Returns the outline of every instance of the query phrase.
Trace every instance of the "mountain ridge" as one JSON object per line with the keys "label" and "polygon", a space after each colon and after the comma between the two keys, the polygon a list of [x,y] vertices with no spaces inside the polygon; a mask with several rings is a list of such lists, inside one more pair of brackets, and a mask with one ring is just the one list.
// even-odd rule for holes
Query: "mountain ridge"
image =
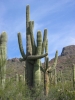
{"label": "mountain ridge", "polygon": [[[63,47],[62,50],[61,54],[58,56],[57,66],[56,67],[57,71],[58,71],[62,70],[64,73],[65,68],[70,70],[71,68],[72,70],[72,64],[75,63],[75,45],[68,45],[70,46]],[[8,72],[7,76],[12,76],[13,74],[13,76],[18,73],[20,76],[20,74],[24,74],[25,66],[25,62],[23,61],[22,63],[19,58],[11,58],[13,59],[8,59],[7,62],[7,72],[9,69],[9,74]],[[54,60],[54,58],[49,61],[49,66],[51,66],[53,64]],[[41,64],[44,65],[44,63]]]}

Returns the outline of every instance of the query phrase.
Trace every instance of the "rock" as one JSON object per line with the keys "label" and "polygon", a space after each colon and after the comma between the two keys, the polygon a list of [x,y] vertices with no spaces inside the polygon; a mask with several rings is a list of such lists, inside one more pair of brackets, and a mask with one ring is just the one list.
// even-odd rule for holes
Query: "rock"
{"label": "rock", "polygon": [[8,61],[15,62],[20,62],[20,58],[11,58],[13,59],[8,59]]}
{"label": "rock", "polygon": [[62,56],[64,56],[69,55],[67,56],[71,55],[75,55],[75,45],[69,45],[71,46],[67,46],[62,49],[61,57]]}

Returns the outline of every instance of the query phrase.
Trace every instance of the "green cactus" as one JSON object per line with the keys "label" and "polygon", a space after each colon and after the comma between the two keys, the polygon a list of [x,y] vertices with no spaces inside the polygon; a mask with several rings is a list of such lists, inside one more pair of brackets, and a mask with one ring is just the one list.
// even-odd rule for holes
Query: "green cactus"
{"label": "green cactus", "polygon": [[48,70],[47,71],[52,73],[53,80],[52,78],[53,81],[53,85],[54,83],[56,86],[57,82],[57,73],[56,68],[58,57],[58,51],[56,51],[54,62],[52,66],[48,68]]}
{"label": "green cactus", "polygon": [[6,76],[6,66],[7,52],[7,45],[6,47],[7,40],[7,36],[6,32],[2,32],[2,34],[0,36],[0,83],[2,84],[3,88],[4,88]]}
{"label": "green cactus", "polygon": [[[51,73],[54,69],[55,71],[55,69],[57,62],[58,55],[58,51],[56,51],[55,58],[55,60],[52,66],[53,67],[49,67],[48,63],[49,61],[49,59],[47,55],[45,58],[44,69],[41,65],[41,69],[44,73],[44,93],[47,97],[48,96],[49,90],[49,84],[50,86],[49,77],[49,73]],[[45,53],[48,53],[48,40],[46,40],[45,51]],[[46,30],[46,32],[47,32],[47,31]],[[56,74],[55,75],[56,77]],[[56,82],[56,79],[55,80]]]}
{"label": "green cactus", "polygon": [[40,59],[48,55],[48,53],[44,54],[43,53],[45,45],[45,41],[46,41],[47,34],[45,34],[43,41],[42,43],[42,38],[41,33],[39,30],[37,33],[37,46],[35,43],[34,37],[33,33],[34,21],[30,21],[30,16],[29,5],[27,5],[26,8],[26,53],[25,55],[24,50],[22,44],[21,35],[22,34],[18,33],[18,40],[20,51],[24,61],[26,61],[26,66],[25,71],[26,77],[25,77],[27,81],[28,86],[31,87],[33,86],[36,87],[39,85],[40,85],[41,76],[40,67]]}
{"label": "green cactus", "polygon": [[75,90],[75,64],[72,65],[73,73],[73,86]]}

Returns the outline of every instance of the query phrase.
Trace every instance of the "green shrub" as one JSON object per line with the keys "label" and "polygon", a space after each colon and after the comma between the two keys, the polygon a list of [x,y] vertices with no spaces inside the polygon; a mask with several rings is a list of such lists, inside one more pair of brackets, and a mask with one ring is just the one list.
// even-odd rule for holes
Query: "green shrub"
{"label": "green shrub", "polygon": [[55,86],[51,86],[48,98],[46,99],[49,100],[75,100],[75,91],[72,86],[72,82],[67,82],[65,83],[59,83]]}

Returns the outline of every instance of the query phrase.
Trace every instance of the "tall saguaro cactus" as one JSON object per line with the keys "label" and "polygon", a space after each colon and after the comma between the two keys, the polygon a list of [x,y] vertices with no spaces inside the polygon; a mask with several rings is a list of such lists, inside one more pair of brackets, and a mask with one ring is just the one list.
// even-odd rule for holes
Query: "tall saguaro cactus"
{"label": "tall saguaro cactus", "polygon": [[6,75],[6,65],[7,51],[7,46],[6,45],[7,41],[7,37],[6,32],[3,32],[0,36],[0,82],[2,85],[4,87]]}
{"label": "tall saguaro cactus", "polygon": [[[47,97],[48,96],[49,90],[49,84],[50,86],[49,77],[49,73],[50,73],[54,70],[55,70],[55,68],[57,64],[58,55],[58,51],[56,51],[55,58],[55,60],[52,66],[48,67],[50,66],[48,64],[49,60],[48,56],[45,57],[45,61],[44,68],[42,66],[41,69],[44,73],[44,93]],[[46,54],[48,51],[48,41],[46,39],[45,52]],[[46,32],[47,32],[47,31],[46,30]],[[56,72],[57,71],[55,71],[55,72]],[[55,76],[56,76],[56,75],[55,74]],[[56,78],[55,79],[56,81]]]}
{"label": "tall saguaro cactus", "polygon": [[38,87],[36,86],[40,85],[41,76],[40,71],[40,59],[46,56],[47,56],[48,53],[43,54],[42,52],[44,48],[45,47],[41,44],[45,43],[47,35],[46,33],[42,42],[42,35],[40,31],[37,32],[37,46],[35,43],[34,37],[33,33],[34,21],[30,21],[30,14],[29,5],[27,5],[26,8],[26,55],[23,48],[21,37],[21,35],[22,34],[18,33],[18,40],[20,51],[24,61],[26,61],[26,70],[25,68],[26,72],[25,71],[26,75],[26,78],[28,86],[33,87],[31,86]]}

